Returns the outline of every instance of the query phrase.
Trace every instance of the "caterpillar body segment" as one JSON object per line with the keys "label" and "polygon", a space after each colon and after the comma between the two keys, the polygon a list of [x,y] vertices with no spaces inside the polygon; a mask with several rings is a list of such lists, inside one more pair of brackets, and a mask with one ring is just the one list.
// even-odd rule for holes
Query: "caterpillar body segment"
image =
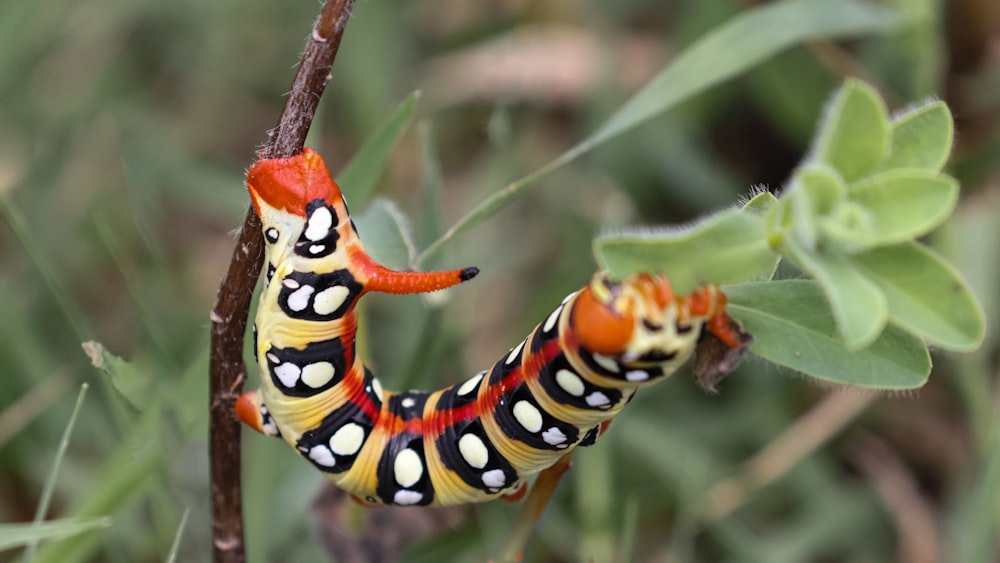
{"label": "caterpillar body segment", "polygon": [[523,494],[524,479],[551,465],[577,446],[590,445],[639,388],[667,377],[690,358],[704,329],[731,349],[742,343],[725,312],[725,295],[714,286],[705,286],[686,296],[675,296],[665,275],[639,274],[619,282],[598,271],[587,286],[569,295],[524,340],[514,346],[490,368],[440,391],[387,392],[356,355],[357,300],[366,292],[417,293],[446,288],[471,278],[478,271],[472,268],[442,272],[398,272],[382,267],[365,254],[340,192],[317,154],[308,149],[296,157],[260,161],[248,172],[248,188],[264,227],[267,275],[255,325],[255,351],[261,371],[261,389],[241,395],[236,406],[238,418],[262,433],[281,437],[336,484],[366,504],[455,505]]}

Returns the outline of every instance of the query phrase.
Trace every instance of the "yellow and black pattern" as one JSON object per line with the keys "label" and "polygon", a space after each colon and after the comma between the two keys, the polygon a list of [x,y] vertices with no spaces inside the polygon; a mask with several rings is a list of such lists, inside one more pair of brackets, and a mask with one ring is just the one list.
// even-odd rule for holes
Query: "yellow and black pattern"
{"label": "yellow and black pattern", "polygon": [[317,154],[307,148],[300,156],[259,161],[248,172],[248,188],[265,233],[267,274],[255,325],[255,353],[261,369],[261,389],[245,393],[236,403],[239,418],[262,433],[281,437],[334,482],[360,500],[371,504],[448,505],[485,501],[517,491],[526,478],[549,466],[574,447],[594,443],[602,428],[627,404],[637,389],[668,376],[689,359],[704,328],[734,350],[741,345],[725,313],[725,297],[715,286],[706,286],[687,296],[675,296],[665,276],[642,274],[617,282],[598,272],[586,287],[568,296],[548,317],[490,368],[441,391],[385,391],[356,355],[357,301],[367,292],[416,293],[438,290],[468,280],[479,271],[473,268],[443,272],[396,272],[380,266],[365,253],[340,191]]}

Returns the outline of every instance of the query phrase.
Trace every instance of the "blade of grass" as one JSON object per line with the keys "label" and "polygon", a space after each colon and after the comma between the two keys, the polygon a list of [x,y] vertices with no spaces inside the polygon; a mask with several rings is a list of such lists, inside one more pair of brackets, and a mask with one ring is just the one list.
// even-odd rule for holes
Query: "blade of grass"
{"label": "blade of grass", "polygon": [[165,559],[165,563],[175,563],[177,555],[190,512],[190,508],[186,508],[179,523],[176,532],[170,551]]}
{"label": "blade of grass", "polygon": [[39,523],[5,524],[0,524],[0,551],[26,545],[32,545],[45,540],[59,539],[96,529],[110,527],[111,519],[110,517],[91,519],[68,518]]}
{"label": "blade of grass", "polygon": [[392,150],[412,121],[413,114],[420,97],[420,91],[415,91],[408,95],[392,114],[384,127],[366,139],[353,158],[336,177],[347,200],[356,205],[368,200]]}
{"label": "blade of grass", "polygon": [[855,0],[790,0],[748,10],[719,27],[682,52],[657,76],[625,103],[589,136],[544,166],[513,182],[486,199],[464,216],[418,256],[418,265],[433,256],[454,236],[481,223],[507,205],[524,190],[565,164],[669,109],[722,82],[748,70],[758,63],[795,44],[814,39],[866,34],[890,29],[899,23],[893,12],[875,5]]}
{"label": "blade of grass", "polygon": [[49,259],[35,243],[28,228],[28,224],[24,216],[7,198],[0,196],[0,217],[3,217],[35,265],[45,284],[58,304],[77,339],[83,341],[89,338],[90,330],[84,314],[71,297],[70,293],[60,280],[66,279],[65,276],[58,275],[53,265]]}
{"label": "blade of grass", "polygon": [[[49,508],[57,479],[76,420],[86,395],[89,385],[85,382],[81,387],[74,407],[61,439],[48,476],[44,485],[41,497],[37,506],[33,522],[35,526],[40,526]],[[37,547],[37,541],[31,541],[27,545],[22,558],[23,563],[28,563],[33,560]]]}

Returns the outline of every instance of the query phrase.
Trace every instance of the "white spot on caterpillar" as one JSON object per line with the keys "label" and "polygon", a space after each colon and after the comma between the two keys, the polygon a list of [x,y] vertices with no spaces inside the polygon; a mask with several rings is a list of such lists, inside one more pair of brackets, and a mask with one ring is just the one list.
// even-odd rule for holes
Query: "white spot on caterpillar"
{"label": "white spot on caterpillar", "polygon": [[269,241],[273,243],[277,241],[279,235],[278,230],[272,227],[266,230],[266,236]]}
{"label": "white spot on caterpillar", "polygon": [[333,222],[333,218],[328,208],[324,207],[317,207],[310,216],[304,234],[305,238],[311,241],[316,241],[321,240],[327,237]]}
{"label": "white spot on caterpillar", "polygon": [[279,433],[276,424],[273,419],[267,423],[262,426],[262,430],[265,435],[270,436],[278,436]]}
{"label": "white spot on caterpillar", "polygon": [[522,341],[510,351],[505,363],[509,365],[515,362],[520,356],[520,354],[525,343],[525,341]]}
{"label": "white spot on caterpillar", "polygon": [[478,469],[484,468],[488,462],[489,453],[483,441],[477,436],[473,434],[465,434],[459,439],[458,445],[459,451],[466,462],[472,467]]}
{"label": "white spot on caterpillar", "polygon": [[475,390],[486,373],[485,371],[484,371],[477,374],[466,381],[458,388],[457,393],[458,395],[463,396],[468,394]]}
{"label": "white spot on caterpillar", "polygon": [[289,278],[285,278],[282,282],[283,286],[292,289],[296,289],[300,287],[300,283],[296,280]]}
{"label": "white spot on caterpillar", "polygon": [[273,371],[285,387],[294,387],[298,381],[301,374],[301,370],[297,365],[287,362],[275,367]]}
{"label": "white spot on caterpillar", "polygon": [[616,361],[609,357],[599,354],[594,353],[593,357],[596,363],[606,370],[610,372],[617,373],[619,372],[619,367]]}
{"label": "white spot on caterpillar", "polygon": [[559,316],[563,309],[563,305],[561,305],[550,314],[543,325],[543,332],[548,332],[552,330],[556,324],[558,320]]}
{"label": "white spot on caterpillar", "polygon": [[372,388],[376,396],[380,402],[384,400],[384,391],[382,385],[378,379],[373,377],[372,380]]}
{"label": "white spot on caterpillar", "polygon": [[396,505],[411,505],[419,503],[422,500],[423,496],[420,492],[408,490],[400,490],[395,493],[393,501]]}
{"label": "white spot on caterpillar", "polygon": [[528,431],[534,433],[541,430],[543,423],[542,414],[536,407],[527,401],[522,400],[514,404],[512,411],[514,416],[518,423]]}
{"label": "white spot on caterpillar", "polygon": [[569,394],[577,397],[582,396],[585,390],[584,381],[575,373],[566,369],[560,369],[555,375],[556,384]]}
{"label": "white spot on caterpillar", "polygon": [[312,254],[318,254],[322,252],[325,248],[325,245],[311,245],[309,248],[309,252]]}
{"label": "white spot on caterpillar", "polygon": [[333,467],[335,464],[335,459],[330,451],[326,446],[318,445],[311,448],[307,456],[316,463],[325,467]]}
{"label": "white spot on caterpillar", "polygon": [[278,357],[274,354],[269,352],[266,356],[270,361],[274,363],[278,363],[280,361]]}
{"label": "white spot on caterpillar", "polygon": [[547,444],[557,446],[566,442],[567,438],[565,434],[557,427],[551,427],[541,434],[543,439]]}
{"label": "white spot on caterpillar", "polygon": [[492,469],[494,470],[487,471],[482,474],[482,483],[488,487],[495,488],[502,488],[505,484],[505,477],[503,471],[500,469]]}
{"label": "white spot on caterpillar", "polygon": [[318,388],[328,383],[335,376],[335,369],[331,362],[317,362],[305,366],[302,370],[302,381],[311,388]]}
{"label": "white spot on caterpillar", "polygon": [[578,291],[574,291],[565,297],[562,301],[560,305],[564,305],[572,298],[578,293]]}
{"label": "white spot on caterpillar", "polygon": [[603,392],[596,391],[586,396],[585,400],[588,405],[592,407],[597,407],[606,406],[610,404],[610,400]]}
{"label": "white spot on caterpillar", "polygon": [[407,397],[403,399],[402,398],[401,403],[400,403],[402,407],[407,408],[412,408],[416,403],[416,401],[411,397]]}
{"label": "white spot on caterpillar", "polygon": [[293,311],[298,312],[303,311],[308,306],[309,298],[315,290],[315,288],[308,285],[304,285],[290,294],[287,300],[288,307]]}
{"label": "white spot on caterpillar", "polygon": [[418,453],[412,449],[408,448],[399,452],[395,458],[393,467],[395,479],[398,484],[403,487],[409,487],[417,483],[423,475],[423,464]]}
{"label": "white spot on caterpillar", "polygon": [[328,315],[340,308],[350,293],[349,287],[338,285],[328,288],[315,295],[313,307],[315,312],[320,315]]}
{"label": "white spot on caterpillar", "polygon": [[643,370],[632,370],[627,372],[626,373],[626,380],[634,382],[638,382],[643,381],[649,379],[649,373]]}
{"label": "white spot on caterpillar", "polygon": [[355,423],[351,422],[346,424],[336,431],[331,437],[329,441],[330,448],[335,454],[343,456],[353,455],[358,452],[363,444],[365,436],[363,427]]}

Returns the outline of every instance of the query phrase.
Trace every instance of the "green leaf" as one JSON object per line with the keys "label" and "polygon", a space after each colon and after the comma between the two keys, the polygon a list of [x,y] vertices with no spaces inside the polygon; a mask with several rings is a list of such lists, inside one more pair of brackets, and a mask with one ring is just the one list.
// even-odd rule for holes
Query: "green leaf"
{"label": "green leaf", "polygon": [[110,526],[112,520],[107,517],[92,519],[68,518],[44,522],[36,524],[31,523],[15,524],[0,524],[0,551],[37,543],[46,540],[56,540]]}
{"label": "green leaf", "polygon": [[755,195],[740,208],[741,212],[753,214],[764,218],[770,210],[778,204],[778,200],[770,191],[761,191]]}
{"label": "green leaf", "polygon": [[890,129],[887,108],[878,94],[870,85],[849,78],[834,96],[827,108],[818,130],[815,145],[810,159],[834,167],[848,184],[872,172],[889,151]]}
{"label": "green leaf", "polygon": [[637,272],[667,272],[675,292],[684,293],[694,290],[703,283],[731,283],[756,279],[772,272],[779,258],[767,245],[765,224],[761,217],[733,209],[711,216],[689,228],[640,232],[626,232],[599,236],[593,243],[594,255],[599,265],[616,277],[622,278]]}
{"label": "green leaf", "polygon": [[410,269],[415,252],[406,217],[393,201],[378,198],[361,213],[354,215],[356,226],[360,239],[364,241],[365,250],[377,262],[391,268],[402,269]]}
{"label": "green leaf", "polygon": [[940,100],[907,109],[892,119],[891,144],[888,156],[879,167],[884,170],[896,168],[916,168],[935,172],[939,172],[947,161],[953,147],[954,125],[952,115],[947,105]]}
{"label": "green leaf", "polygon": [[422,192],[423,198],[419,226],[416,237],[419,244],[428,244],[443,233],[444,229],[441,188],[442,182],[439,157],[436,150],[432,123],[425,118],[418,123],[418,132],[421,149]]}
{"label": "green leaf", "polygon": [[894,28],[901,22],[893,12],[873,3],[855,0],[785,0],[746,10],[706,35],[681,53],[662,71],[614,113],[588,137],[539,169],[509,184],[476,206],[419,255],[418,264],[437,253],[448,241],[460,233],[481,223],[508,205],[523,191],[551,173],[609,140],[690,99],[713,86],[747,71],[758,63],[796,44],[810,40],[876,33]]}
{"label": "green leaf", "polygon": [[955,351],[973,351],[980,345],[985,335],[985,319],[982,309],[958,272],[948,263],[929,249],[916,242],[877,249],[850,257],[852,262],[880,287],[887,299],[891,321],[912,332],[932,345]]}
{"label": "green leaf", "polygon": [[903,330],[889,326],[867,348],[859,349],[848,346],[838,334],[836,322],[820,287],[814,282],[802,280],[785,280],[769,282],[745,283],[723,288],[728,298],[727,310],[755,339],[748,352],[774,363],[829,382],[875,389],[898,390],[920,387],[928,378],[931,366],[929,354],[921,342]]}
{"label": "green leaf", "polygon": [[897,169],[881,173],[850,186],[848,194],[849,200],[864,207],[871,215],[872,239],[873,245],[884,245],[908,241],[927,233],[944,222],[954,209],[957,202],[959,186],[957,182],[949,176],[919,169]]}
{"label": "green leaf", "polygon": [[411,122],[420,94],[419,90],[410,94],[395,110],[384,126],[373,135],[367,138],[351,160],[337,176],[337,180],[347,201],[354,205],[367,201],[393,149]]}
{"label": "green leaf", "polygon": [[862,34],[889,29],[899,22],[892,12],[870,3],[838,0],[793,0],[773,3],[745,11],[706,35],[674,59],[673,63],[627,102],[583,143],[600,143],[641,123],[670,107],[726,79],[736,76],[764,60],[793,45],[810,39]]}
{"label": "green leaf", "polygon": [[836,172],[828,167],[820,165],[808,165],[797,171],[793,177],[792,186],[786,197],[790,198],[791,222],[797,239],[804,248],[811,250],[816,248],[819,231],[819,223],[822,217],[829,214],[845,196],[847,189]]}
{"label": "green leaf", "polygon": [[879,335],[885,326],[888,319],[888,309],[885,297],[877,286],[854,268],[844,257],[833,255],[805,251],[792,241],[788,241],[786,247],[787,255],[818,282],[827,297],[839,330],[847,347],[853,350],[858,350],[871,344]]}
{"label": "green leaf", "polygon": [[108,352],[103,345],[95,341],[83,342],[82,347],[90,359],[93,366],[101,371],[107,378],[111,386],[122,401],[135,413],[144,412],[148,407],[153,396],[153,381],[151,375],[132,364]]}

